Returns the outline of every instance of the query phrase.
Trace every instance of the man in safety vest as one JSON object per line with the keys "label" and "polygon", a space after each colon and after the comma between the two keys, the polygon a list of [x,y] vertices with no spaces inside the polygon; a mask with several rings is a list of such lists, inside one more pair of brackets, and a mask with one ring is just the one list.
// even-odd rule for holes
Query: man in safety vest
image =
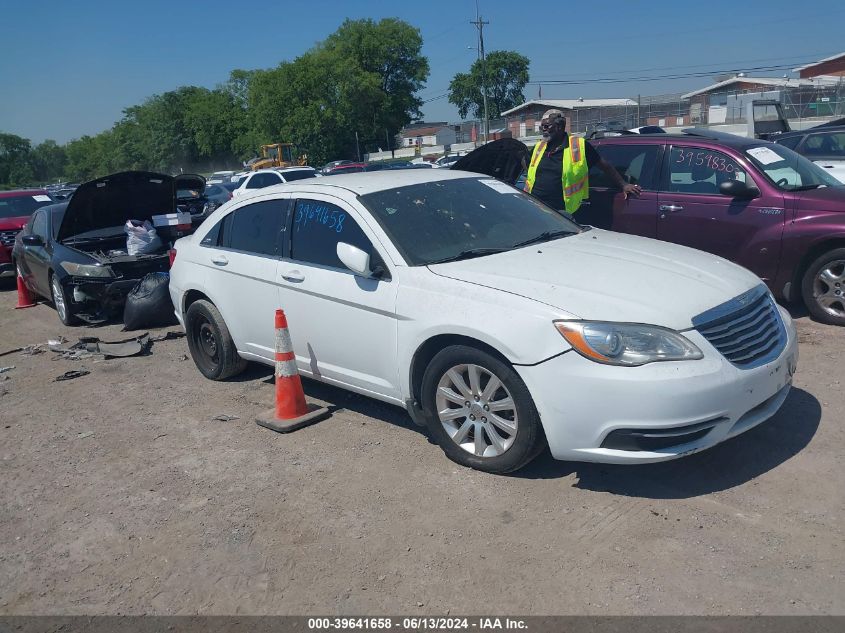
{"label": "man in safety vest", "polygon": [[589,181],[588,174],[591,167],[599,166],[624,194],[626,199],[630,194],[639,195],[641,191],[640,186],[627,183],[613,166],[602,158],[591,144],[582,138],[567,134],[565,117],[561,110],[552,109],[545,112],[541,120],[542,141],[535,146],[529,165],[524,189],[552,208],[574,214],[589,195]]}

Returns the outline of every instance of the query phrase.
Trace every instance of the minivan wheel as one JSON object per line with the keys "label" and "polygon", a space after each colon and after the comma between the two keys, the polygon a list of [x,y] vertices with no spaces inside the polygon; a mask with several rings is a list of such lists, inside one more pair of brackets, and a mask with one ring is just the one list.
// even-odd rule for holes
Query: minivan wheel
{"label": "minivan wheel", "polygon": [[57,275],[51,274],[50,279],[51,299],[60,320],[65,326],[72,326],[78,324],[78,320],[70,311],[70,307],[65,292]]}
{"label": "minivan wheel", "polygon": [[236,347],[223,318],[216,306],[205,300],[197,300],[188,307],[185,320],[189,350],[198,369],[204,376],[212,380],[223,380],[243,372],[248,363],[238,355]]}
{"label": "minivan wheel", "polygon": [[812,262],[805,272],[802,282],[802,297],[809,312],[817,320],[827,324],[845,326],[845,248],[837,248],[825,253]]}
{"label": "minivan wheel", "polygon": [[528,390],[523,381],[510,365],[484,351],[468,346],[451,346],[438,353],[430,362],[423,377],[421,393],[427,428],[449,458],[462,465],[488,472],[502,474],[517,470],[533,460],[545,446],[545,439],[538,413]]}

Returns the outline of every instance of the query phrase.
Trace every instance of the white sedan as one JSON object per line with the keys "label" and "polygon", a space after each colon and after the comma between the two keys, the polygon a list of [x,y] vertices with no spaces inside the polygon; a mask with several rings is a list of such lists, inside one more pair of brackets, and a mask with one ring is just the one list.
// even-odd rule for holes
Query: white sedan
{"label": "white sedan", "polygon": [[274,168],[259,170],[246,175],[240,182],[238,187],[232,191],[234,197],[238,197],[245,194],[250,193],[254,190],[284,183],[294,182],[294,181],[322,176],[312,167],[304,166],[302,167]]}
{"label": "white sedan", "polygon": [[231,201],[215,211],[193,236],[178,240],[169,291],[198,369],[210,379],[222,380],[243,370],[248,360],[273,365],[275,308],[285,309],[300,374],[406,408],[416,422],[425,425],[449,457],[460,464],[496,473],[512,472],[532,460],[547,444],[557,459],[623,463],[659,462],[703,450],[771,418],[786,399],[797,362],[796,332],[790,318],[755,275],[723,259],[677,245],[580,226],[513,187],[472,173],[441,170],[404,170],[345,175],[267,188]]}

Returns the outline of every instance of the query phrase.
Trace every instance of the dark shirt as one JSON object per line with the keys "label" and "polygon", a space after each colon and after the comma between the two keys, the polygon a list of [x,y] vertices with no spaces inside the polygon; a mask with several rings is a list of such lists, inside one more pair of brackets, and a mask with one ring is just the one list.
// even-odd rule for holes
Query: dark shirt
{"label": "dark shirt", "polygon": [[[560,210],[564,209],[562,180],[563,158],[564,151],[569,145],[569,135],[565,134],[564,139],[560,146],[552,154],[545,150],[536,169],[535,180],[531,194],[552,208]],[[589,142],[585,142],[587,164],[589,169],[598,164],[601,158],[597,151]]]}

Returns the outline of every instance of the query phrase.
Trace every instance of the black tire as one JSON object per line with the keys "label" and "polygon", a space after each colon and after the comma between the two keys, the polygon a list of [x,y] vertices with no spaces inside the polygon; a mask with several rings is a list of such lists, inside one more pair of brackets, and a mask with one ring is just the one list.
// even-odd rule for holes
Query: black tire
{"label": "black tire", "polygon": [[[490,473],[503,474],[518,470],[534,459],[547,446],[539,415],[527,387],[519,376],[509,364],[490,354],[474,347],[459,345],[446,348],[434,356],[426,369],[421,385],[421,400],[427,427],[431,435],[449,458],[459,464]],[[446,378],[448,370],[463,365],[474,365],[499,379],[502,385],[513,401],[518,422],[509,447],[500,454],[492,456],[479,456],[462,447],[453,439],[438,416],[437,395],[439,383]],[[489,431],[483,430],[482,440],[492,445]],[[478,424],[466,417],[453,424]],[[470,432],[474,438],[480,427],[476,425]],[[480,382],[478,391],[484,391],[485,385]],[[505,394],[494,390],[490,395],[491,401],[496,393]],[[462,405],[456,404],[456,412]],[[467,388],[472,386],[465,380]]]}
{"label": "black tire", "polygon": [[51,300],[53,306],[56,310],[58,317],[63,324],[67,326],[74,326],[79,324],[79,320],[73,313],[65,291],[58,278],[54,273],[50,273],[49,277]]}
{"label": "black tire", "polygon": [[244,372],[248,362],[239,356],[235,344],[219,311],[214,304],[205,300],[196,300],[187,310],[185,321],[188,344],[191,355],[198,369],[208,379],[220,381]]}
{"label": "black tire", "polygon": [[[807,309],[814,319],[824,323],[832,325],[845,326],[845,248],[835,248],[821,255],[810,264],[804,274],[801,284],[802,297]],[[818,276],[826,269],[830,269],[840,277],[839,281],[822,282]],[[834,301],[832,305],[825,306],[821,303],[821,299],[824,294],[830,302],[831,294]]]}

